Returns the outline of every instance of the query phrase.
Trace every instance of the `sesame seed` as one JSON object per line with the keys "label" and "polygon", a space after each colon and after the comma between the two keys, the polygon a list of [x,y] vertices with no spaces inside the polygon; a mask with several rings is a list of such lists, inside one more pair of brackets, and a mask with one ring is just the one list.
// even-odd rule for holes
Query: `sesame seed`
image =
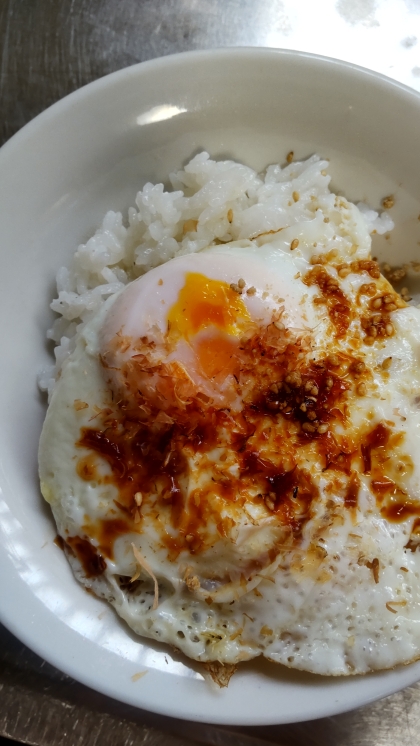
{"label": "sesame seed", "polygon": [[317,430],[319,434],[324,434],[328,431],[329,427],[329,425],[325,423],[318,426]]}
{"label": "sesame seed", "polygon": [[242,294],[242,289],[237,285],[239,284],[231,283],[230,285],[230,289],[236,293],[238,294]]}
{"label": "sesame seed", "polygon": [[305,432],[312,433],[314,433],[317,429],[313,424],[306,422],[304,424],[303,422],[302,428]]}
{"label": "sesame seed", "polygon": [[256,291],[256,289],[253,285],[252,287],[248,288],[247,293],[247,295],[251,296],[255,295]]}
{"label": "sesame seed", "polygon": [[[268,509],[273,510],[274,510],[275,506],[275,503],[272,498],[268,496],[267,495],[264,499],[266,505]],[[272,494],[274,493],[270,493],[270,496]]]}
{"label": "sesame seed", "polygon": [[328,361],[332,367],[338,367],[340,363],[339,359],[337,355],[330,355],[328,359]]}
{"label": "sesame seed", "polygon": [[382,304],[382,298],[377,298],[372,301],[372,307],[376,309],[380,308]]}
{"label": "sesame seed", "polygon": [[294,151],[290,151],[287,155],[286,158],[286,160],[288,164],[292,163],[292,162],[294,158]]}
{"label": "sesame seed", "polygon": [[135,502],[138,507],[140,507],[142,503],[143,499],[142,493],[140,492],[136,492],[134,496]]}
{"label": "sesame seed", "polygon": [[339,277],[343,279],[347,277],[351,272],[351,271],[349,268],[343,267],[338,272]]}
{"label": "sesame seed", "polygon": [[240,278],[237,283],[239,288],[242,289],[244,288],[246,284],[244,279],[242,278]]}
{"label": "sesame seed", "polygon": [[229,209],[227,214],[227,218],[229,223],[232,223],[233,219],[233,210],[231,209]]}
{"label": "sesame seed", "polygon": [[282,331],[285,329],[285,324],[279,321],[274,321],[273,324],[277,330]]}
{"label": "sesame seed", "polygon": [[302,384],[302,380],[301,375],[298,371],[294,371],[286,376],[285,381],[286,383],[299,386]]}
{"label": "sesame seed", "polygon": [[388,370],[390,367],[392,363],[392,356],[388,356],[390,357],[385,358],[382,363],[382,367],[384,370]]}
{"label": "sesame seed", "polygon": [[366,386],[367,385],[363,383],[359,383],[356,390],[358,395],[363,396],[365,395],[367,390]]}
{"label": "sesame seed", "polygon": [[392,324],[390,323],[388,323],[385,328],[385,329],[387,336],[392,336],[393,332],[394,332],[394,328]]}
{"label": "sesame seed", "polygon": [[386,310],[387,312],[391,312],[395,310],[396,310],[397,307],[395,303],[390,303],[386,305]]}
{"label": "sesame seed", "polygon": [[312,410],[310,410],[307,414],[307,416],[309,420],[315,420],[317,417],[316,413]]}
{"label": "sesame seed", "polygon": [[295,191],[293,191],[292,195],[294,202],[300,201],[299,200],[299,193]]}
{"label": "sesame seed", "polygon": [[360,361],[361,362],[357,362],[354,366],[354,371],[356,374],[360,374],[364,371],[366,367],[364,363]]}
{"label": "sesame seed", "polygon": [[290,245],[290,250],[295,250],[299,245],[299,240],[295,238],[296,239],[293,239]]}
{"label": "sesame seed", "polygon": [[307,407],[305,403],[302,403],[300,406],[300,410],[303,412],[306,412],[307,411]]}

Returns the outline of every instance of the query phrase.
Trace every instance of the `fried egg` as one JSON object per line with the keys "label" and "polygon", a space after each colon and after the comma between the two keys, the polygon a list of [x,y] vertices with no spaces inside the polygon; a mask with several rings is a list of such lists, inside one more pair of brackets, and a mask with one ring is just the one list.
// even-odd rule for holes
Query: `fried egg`
{"label": "fried egg", "polygon": [[387,668],[420,658],[420,470],[417,456],[420,444],[420,312],[403,301],[380,273],[370,254],[371,241],[361,212],[345,200],[337,197],[331,208],[284,229],[203,249],[198,253],[180,256],[152,269],[110,297],[78,333],[76,347],[63,366],[47,412],[39,449],[41,489],[50,504],[74,574],[85,586],[109,601],[137,634],[171,644],[196,661],[234,664],[262,655],[273,662],[319,674],[343,675]]}

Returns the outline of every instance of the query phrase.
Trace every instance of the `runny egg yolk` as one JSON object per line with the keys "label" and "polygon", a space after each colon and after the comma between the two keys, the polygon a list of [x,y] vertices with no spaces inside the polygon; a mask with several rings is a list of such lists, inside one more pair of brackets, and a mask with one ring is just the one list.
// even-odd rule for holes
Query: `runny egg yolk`
{"label": "runny egg yolk", "polygon": [[[115,400],[123,399],[130,408],[137,411],[138,407],[152,406],[164,411],[183,409],[198,397],[201,401],[212,402],[215,406],[237,408],[241,406],[236,383],[244,360],[243,342],[250,339],[261,328],[270,324],[279,304],[270,297],[266,268],[244,266],[244,262],[225,256],[198,254],[193,256],[179,257],[171,263],[155,269],[128,285],[110,308],[100,334],[100,354],[105,378]],[[241,281],[240,271],[245,273],[248,281],[253,278],[252,293],[245,291],[245,280]]]}
{"label": "runny egg yolk", "polygon": [[200,273],[187,272],[184,285],[179,292],[178,298],[169,311],[168,318],[170,334],[179,337],[190,338],[202,329],[213,326],[229,334],[240,335],[241,331],[240,321],[247,321],[251,318],[241,297],[227,282],[211,279]]}
{"label": "runny egg yolk", "polygon": [[233,289],[227,282],[211,279],[200,273],[188,272],[184,284],[179,293],[177,301],[173,304],[168,314],[168,342],[175,343],[183,338],[193,347],[202,371],[207,377],[212,378],[220,374],[226,375],[233,372],[236,364],[235,355],[244,327],[250,320],[250,315],[240,294]]}
{"label": "runny egg yolk", "polygon": [[237,363],[236,353],[238,346],[237,342],[221,334],[205,336],[206,337],[197,341],[194,347],[200,366],[204,374],[209,378],[214,378],[219,375],[223,375],[234,374]]}

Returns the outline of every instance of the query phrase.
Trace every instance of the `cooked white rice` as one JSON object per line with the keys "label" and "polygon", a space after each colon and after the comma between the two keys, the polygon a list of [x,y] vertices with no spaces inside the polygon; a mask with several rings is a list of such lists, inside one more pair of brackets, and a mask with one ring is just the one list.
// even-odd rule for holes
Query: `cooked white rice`
{"label": "cooked white rice", "polygon": [[[263,232],[279,230],[300,222],[314,219],[318,212],[327,213],[334,209],[336,195],[329,191],[328,162],[315,155],[302,162],[293,162],[282,169],[278,164],[269,166],[262,175],[248,167],[232,161],[213,161],[205,151],[190,160],[184,170],[171,174],[170,179],[174,192],[165,192],[163,184],[147,184],[136,194],[135,207],[129,207],[126,225],[120,212],[107,211],[101,226],[87,242],[79,246],[68,267],[61,267],[56,275],[58,296],[51,304],[51,308],[60,315],[46,335],[55,342],[55,365],[40,374],[39,385],[51,395],[56,378],[64,361],[73,350],[76,332],[81,325],[86,323],[106,299],[138,276],[178,255],[198,252],[211,245],[243,239],[252,239]],[[360,202],[358,207],[371,232],[381,234],[393,229],[393,223],[386,211],[381,215]]]}

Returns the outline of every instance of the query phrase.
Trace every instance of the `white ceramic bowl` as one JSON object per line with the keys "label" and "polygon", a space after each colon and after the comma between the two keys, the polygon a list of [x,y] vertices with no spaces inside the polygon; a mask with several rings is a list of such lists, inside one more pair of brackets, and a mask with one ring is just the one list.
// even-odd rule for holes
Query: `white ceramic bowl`
{"label": "white ceramic bowl", "polygon": [[292,149],[298,159],[315,152],[330,158],[334,187],[352,199],[378,206],[383,196],[393,193],[397,201],[393,213],[397,225],[389,241],[376,242],[379,255],[399,261],[419,255],[420,227],[420,95],[377,74],[341,62],[300,53],[259,49],[231,49],[178,55],[141,64],[101,79],[54,105],[19,132],[0,150],[0,218],[1,258],[0,335],[3,364],[0,397],[0,621],[43,658],[85,684],[122,701],[168,715],[224,724],[262,724],[290,722],[335,714],[390,694],[420,678],[420,663],[381,674],[337,680],[301,674],[258,661],[243,665],[226,690],[214,692],[193,667],[164,648],[136,638],[110,608],[86,593],[73,578],[63,554],[54,544],[55,529],[51,516],[40,496],[37,477],[37,442],[45,410],[45,399],[37,392],[36,373],[50,358],[44,335],[51,321],[49,309],[56,269],[69,260],[72,250],[95,230],[107,208],[126,209],[146,180],[165,180],[169,172],[204,147],[216,158],[232,157],[258,169],[280,160]]}

